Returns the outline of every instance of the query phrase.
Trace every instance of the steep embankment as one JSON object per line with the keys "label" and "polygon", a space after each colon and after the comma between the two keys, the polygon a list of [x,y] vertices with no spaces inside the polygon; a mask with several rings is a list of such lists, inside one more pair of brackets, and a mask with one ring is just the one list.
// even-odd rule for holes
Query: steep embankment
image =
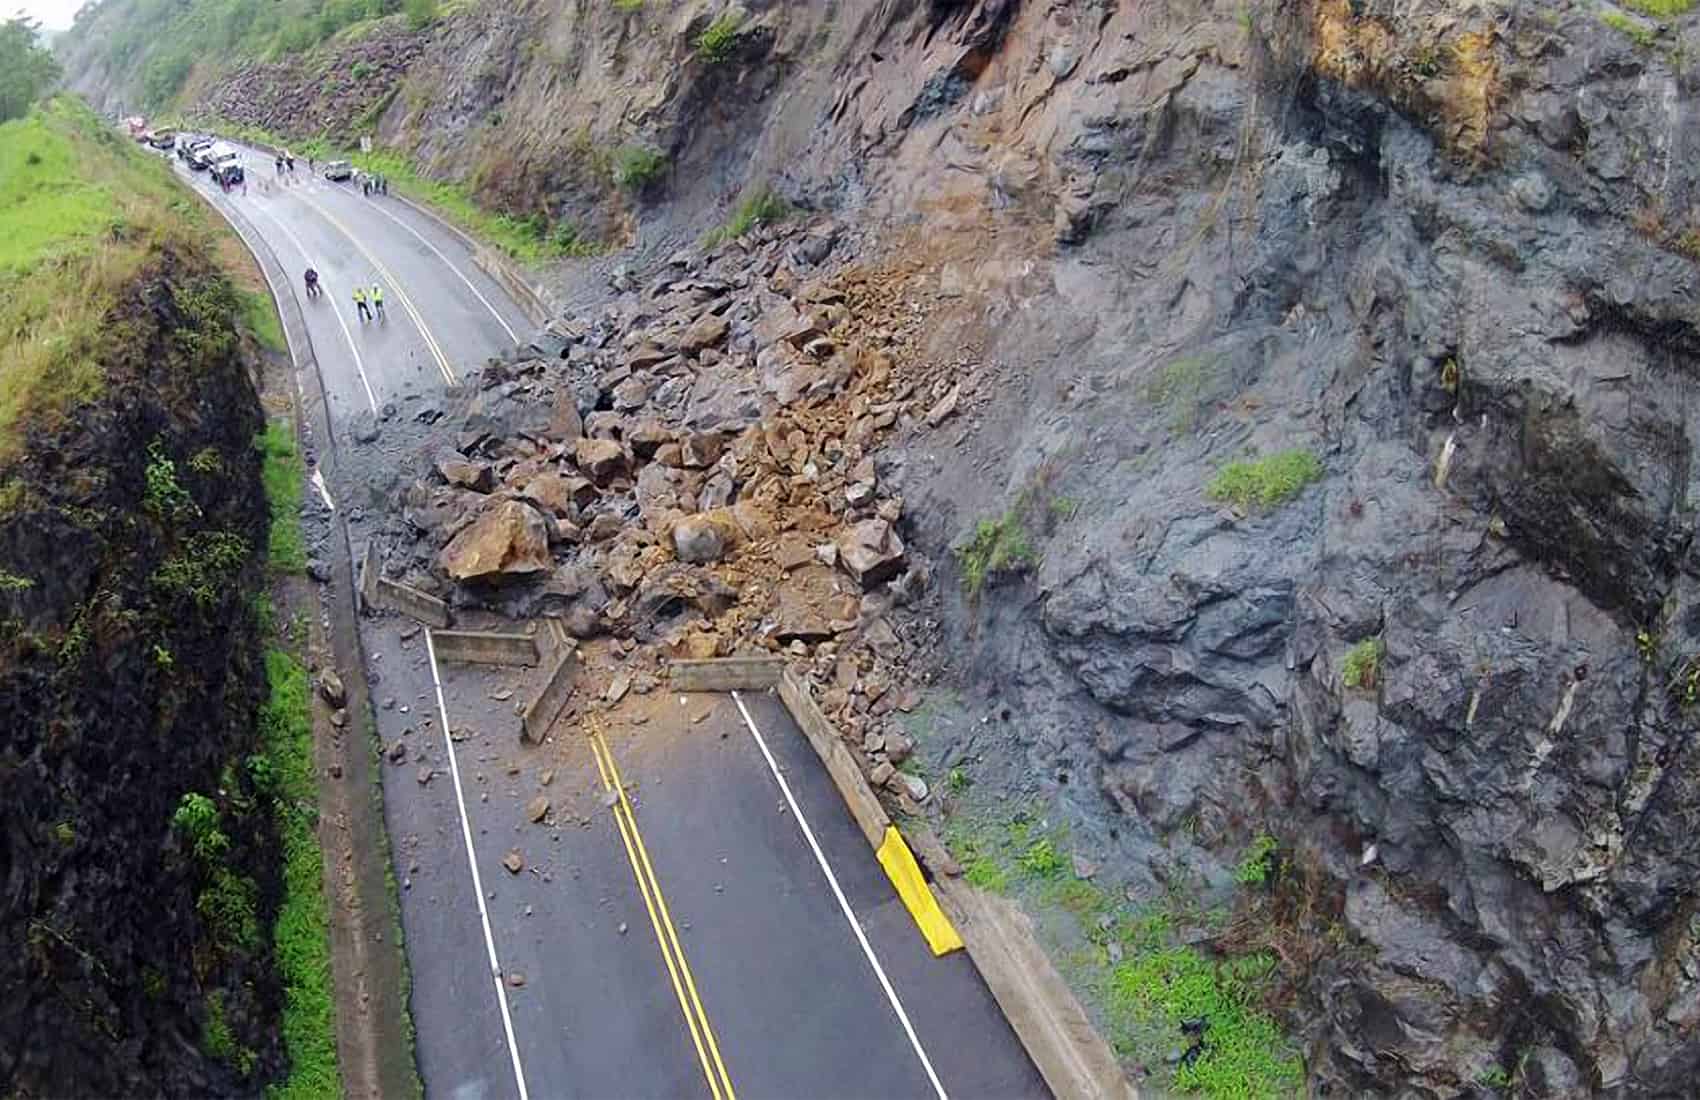
{"label": "steep embankment", "polygon": [[[1090,917],[1059,944],[1135,1068],[1153,1069],[1196,1042],[1163,1017],[1166,989],[1198,976],[1196,951],[1281,959],[1272,999],[1306,1042],[1311,1080],[1346,1094],[1454,1095],[1513,1086],[1532,1096],[1684,1096],[1700,1066],[1700,867],[1684,837],[1700,803],[1700,748],[1694,737],[1700,626],[1690,481],[1700,424],[1688,398],[1698,353],[1692,62],[1700,26],[1683,1],[1478,7],[1437,0],[1032,4],[1013,0],[715,5],[488,4],[435,24],[413,62],[332,131],[369,131],[493,202],[617,241],[673,247],[764,186],[876,238],[858,254],[878,292],[846,292],[869,350],[920,365],[921,390],[882,392],[878,485],[900,496],[903,541],[940,567],[919,614],[890,611],[919,671],[946,664],[966,700],[910,725],[972,876]],[[668,363],[704,386],[753,367],[775,379],[715,411],[726,434],[809,407],[847,379],[789,391],[797,358],[758,317],[813,312],[833,331],[847,318],[810,299],[811,263],[757,241],[685,261],[773,294],[729,310],[724,370],[619,354],[715,287],[678,288],[662,269],[616,278],[618,325],[601,324],[603,285],[573,266],[553,277],[589,346],[567,365],[582,412],[619,413],[613,388]],[[286,131],[321,61],[293,61],[204,91],[218,113]],[[880,738],[895,730],[890,706],[851,680],[843,705]],[[843,452],[821,445],[790,476],[836,477]],[[828,643],[873,662],[869,602],[856,629]],[[722,506],[759,487],[759,466],[715,490]],[[1077,883],[1054,857],[1062,848],[1086,859]],[[926,416],[960,382],[954,418]],[[1223,1043],[1216,999],[1201,1046]],[[792,436],[782,433],[766,454],[789,465]]]}
{"label": "steep embankment", "polygon": [[[307,746],[286,747],[305,699],[275,694],[290,678],[280,666],[269,703],[260,621],[268,534],[252,351],[236,322],[245,305],[215,263],[206,217],[163,168],[69,100],[56,100],[0,130],[0,575],[0,987],[10,991],[0,1012],[0,1091],[10,1096],[243,1094],[281,1073],[285,1054],[279,1031],[286,989],[275,968],[270,934],[281,902],[322,938],[310,904],[319,886],[313,848],[305,910],[284,881],[277,799],[312,798],[293,769]],[[292,1029],[289,1052],[299,1061],[309,1048]]]}

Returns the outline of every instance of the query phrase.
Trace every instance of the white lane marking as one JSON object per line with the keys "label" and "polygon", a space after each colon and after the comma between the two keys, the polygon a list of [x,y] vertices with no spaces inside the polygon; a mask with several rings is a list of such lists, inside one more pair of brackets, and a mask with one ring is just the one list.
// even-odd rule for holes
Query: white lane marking
{"label": "white lane marking", "polygon": [[333,225],[375,268],[391,284],[391,288],[412,320],[436,361],[442,374],[449,385],[454,385],[457,380],[441,348],[425,323],[423,317],[403,288],[399,279],[374,255],[368,250],[345,224],[327,209],[304,194],[295,196]]}
{"label": "white lane marking", "polygon": [[310,479],[312,483],[319,493],[328,510],[335,512],[335,506],[320,468],[315,466]]}
{"label": "white lane marking", "polygon": [[503,980],[503,973],[497,958],[491,924],[489,919],[463,794],[459,770],[430,629],[426,629],[428,655],[451,772],[463,837],[482,925],[482,929],[520,1100],[528,1100],[528,1093],[513,1028]]}
{"label": "white lane marking", "polygon": [[[336,305],[335,299],[325,290],[326,295],[353,357],[359,377],[375,416],[378,412],[378,405],[363,366],[363,361],[348,325]],[[295,247],[305,262],[311,264],[310,254],[304,245],[282,221],[261,207],[255,205],[254,210],[275,225]],[[303,306],[304,322],[306,311],[309,307]]]}
{"label": "white lane marking", "polygon": [[778,784],[841,909],[865,955],[939,1099],[948,1100],[946,1092],[921,1044],[908,1016],[856,917],[788,784],[738,692],[733,690],[732,697]]}
{"label": "white lane marking", "polygon": [[505,319],[464,273],[440,250],[425,237],[377,203],[373,203],[372,209],[393,222],[411,234],[435,254],[466,286],[491,314],[506,332],[510,340],[518,343],[518,336]]}

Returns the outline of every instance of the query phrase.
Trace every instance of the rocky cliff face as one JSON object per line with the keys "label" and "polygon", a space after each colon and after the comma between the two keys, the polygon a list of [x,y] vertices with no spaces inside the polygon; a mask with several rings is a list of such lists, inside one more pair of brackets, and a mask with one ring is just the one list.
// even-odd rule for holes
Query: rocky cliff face
{"label": "rocky cliff face", "polygon": [[242,760],[256,749],[255,714],[263,684],[253,609],[267,521],[253,439],[262,422],[248,366],[225,311],[236,303],[206,257],[164,246],[153,257],[104,322],[123,335],[103,364],[103,395],[59,420],[38,423],[0,475],[6,499],[0,529],[0,831],[0,985],[10,992],[0,1013],[0,1091],[17,1096],[238,1094],[237,1072],[271,1076],[283,1057],[273,1029],[282,998],[257,932],[278,892],[276,842],[265,814],[227,813],[217,863],[195,853],[195,832],[172,822],[186,791],[214,792],[221,805],[252,805],[253,790]]}
{"label": "rocky cliff face", "polygon": [[[1019,765],[1101,863],[1137,893],[1231,890],[1230,862],[1252,832],[1270,828],[1338,922],[1319,961],[1295,975],[1313,1085],[1334,1095],[1463,1096],[1506,1066],[1527,1096],[1684,1096],[1700,1068],[1699,867],[1683,839],[1700,803],[1694,704],[1700,693],[1700,603],[1690,491],[1699,421],[1688,397],[1698,350],[1692,65],[1700,20],[1562,3],[1501,6],[1333,0],[1151,4],[890,1],[866,5],[748,3],[727,57],[709,62],[694,45],[715,12],[697,5],[492,7],[437,29],[379,120],[377,132],[499,202],[573,216],[638,249],[558,274],[560,300],[600,309],[601,274],[658,256],[724,217],[736,189],[764,187],[877,235],[858,260],[896,275],[886,338],[871,345],[925,365],[928,386],[896,398],[878,462],[881,492],[902,494],[901,538],[939,565],[937,653],[1002,731],[989,752]],[[983,518],[1023,524],[1030,552],[1005,558],[976,601],[960,595],[956,563]],[[612,187],[597,158],[634,142],[666,151],[670,172],[637,193]],[[616,276],[623,330],[642,329],[680,303],[678,284]],[[758,330],[766,299],[733,323],[727,363],[759,370],[776,337]],[[752,269],[795,310],[810,308],[782,253],[756,243]],[[749,416],[793,415],[854,372],[819,390],[751,389]],[[619,377],[579,394],[580,412],[613,411]],[[962,416],[929,423],[928,407],[960,382]],[[1227,464],[1278,455],[1289,464],[1257,466],[1208,492]],[[720,374],[699,361],[687,370],[705,386]]]}

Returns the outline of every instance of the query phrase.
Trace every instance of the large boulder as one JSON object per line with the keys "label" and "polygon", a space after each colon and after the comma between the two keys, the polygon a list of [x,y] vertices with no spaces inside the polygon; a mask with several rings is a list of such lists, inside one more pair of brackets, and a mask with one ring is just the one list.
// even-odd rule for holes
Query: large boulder
{"label": "large boulder", "polygon": [[554,567],[549,552],[548,525],[534,509],[520,502],[509,500],[496,505],[455,536],[439,555],[439,564],[450,577],[461,581],[502,576],[526,575],[549,571]]}
{"label": "large boulder", "polygon": [[580,438],[576,443],[575,460],[580,470],[599,482],[604,482],[623,471],[626,466],[625,453],[619,441],[597,438]]}
{"label": "large boulder", "polygon": [[873,585],[890,578],[901,571],[907,558],[903,542],[890,523],[882,519],[870,519],[854,525],[843,531],[836,540],[838,559],[856,580],[864,586]]}
{"label": "large boulder", "polygon": [[448,484],[487,494],[493,486],[494,481],[492,468],[489,463],[468,460],[458,452],[448,451],[436,457],[434,466]]}
{"label": "large boulder", "polygon": [[729,541],[723,527],[708,515],[692,515],[685,517],[675,524],[672,535],[676,555],[680,561],[700,564],[717,561],[724,555]]}
{"label": "large boulder", "polygon": [[717,344],[724,339],[729,329],[729,324],[724,318],[711,313],[706,313],[694,321],[685,331],[679,342],[679,350],[690,355]]}
{"label": "large boulder", "polygon": [[598,494],[593,484],[583,477],[567,476],[552,471],[534,475],[526,481],[522,493],[526,499],[539,505],[556,516],[575,518],[583,507],[587,507],[597,499]]}

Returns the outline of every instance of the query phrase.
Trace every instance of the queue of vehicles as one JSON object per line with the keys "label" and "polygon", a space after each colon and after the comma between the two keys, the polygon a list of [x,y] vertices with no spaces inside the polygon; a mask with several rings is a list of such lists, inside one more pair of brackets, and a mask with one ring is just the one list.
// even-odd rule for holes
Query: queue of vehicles
{"label": "queue of vehicles", "polygon": [[[130,136],[141,143],[162,151],[172,151],[194,171],[208,171],[212,177],[226,186],[242,183],[244,177],[244,169],[240,152],[232,146],[210,135],[179,132],[168,128],[150,129],[142,117],[132,116],[124,120]],[[336,182],[361,179],[363,175],[347,160],[334,160],[322,165],[321,172],[326,180]]]}

